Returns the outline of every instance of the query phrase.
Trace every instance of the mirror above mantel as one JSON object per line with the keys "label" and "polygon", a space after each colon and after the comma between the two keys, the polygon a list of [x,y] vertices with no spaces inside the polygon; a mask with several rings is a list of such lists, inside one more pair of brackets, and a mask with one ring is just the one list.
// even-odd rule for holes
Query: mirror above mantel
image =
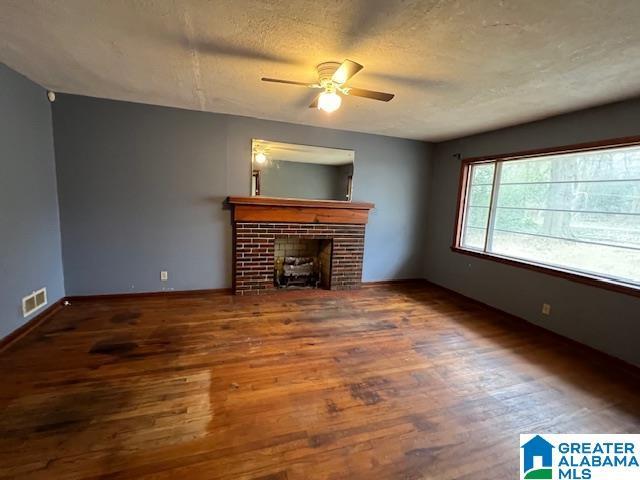
{"label": "mirror above mantel", "polygon": [[257,139],[252,139],[252,169],[251,196],[316,200],[350,201],[351,198],[355,151],[351,150],[286,143]]}

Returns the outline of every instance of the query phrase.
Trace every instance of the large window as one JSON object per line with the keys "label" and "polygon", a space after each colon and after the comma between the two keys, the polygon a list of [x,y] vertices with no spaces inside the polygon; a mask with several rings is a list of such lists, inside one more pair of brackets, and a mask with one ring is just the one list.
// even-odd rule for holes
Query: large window
{"label": "large window", "polygon": [[455,245],[457,249],[514,261],[634,288],[640,288],[640,145],[601,147],[552,154],[527,154],[465,162],[463,166],[462,196]]}

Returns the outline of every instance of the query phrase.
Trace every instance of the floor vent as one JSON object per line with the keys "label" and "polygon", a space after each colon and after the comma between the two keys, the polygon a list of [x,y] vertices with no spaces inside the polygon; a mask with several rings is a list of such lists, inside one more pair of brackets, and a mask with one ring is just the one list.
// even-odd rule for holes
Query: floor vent
{"label": "floor vent", "polygon": [[46,287],[25,296],[22,300],[22,304],[23,316],[27,317],[47,304],[47,298]]}

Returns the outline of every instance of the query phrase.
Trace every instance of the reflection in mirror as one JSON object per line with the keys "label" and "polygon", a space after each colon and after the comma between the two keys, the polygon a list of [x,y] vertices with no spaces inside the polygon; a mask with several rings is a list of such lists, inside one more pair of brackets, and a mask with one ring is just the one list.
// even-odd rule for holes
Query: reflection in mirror
{"label": "reflection in mirror", "polygon": [[252,177],[251,188],[252,196],[266,196],[270,197],[349,201],[351,197],[354,157],[354,151],[323,147],[292,144],[253,139],[252,144]]}

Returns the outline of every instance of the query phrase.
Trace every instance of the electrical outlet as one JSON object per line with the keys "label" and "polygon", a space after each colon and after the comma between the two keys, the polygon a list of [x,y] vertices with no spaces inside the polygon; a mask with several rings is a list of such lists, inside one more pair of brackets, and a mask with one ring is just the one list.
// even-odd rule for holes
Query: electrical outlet
{"label": "electrical outlet", "polygon": [[545,302],[542,306],[542,314],[545,315],[550,315],[551,311],[551,305],[546,303]]}
{"label": "electrical outlet", "polygon": [[160,280],[163,281],[168,281],[168,271],[161,271],[160,274]]}

